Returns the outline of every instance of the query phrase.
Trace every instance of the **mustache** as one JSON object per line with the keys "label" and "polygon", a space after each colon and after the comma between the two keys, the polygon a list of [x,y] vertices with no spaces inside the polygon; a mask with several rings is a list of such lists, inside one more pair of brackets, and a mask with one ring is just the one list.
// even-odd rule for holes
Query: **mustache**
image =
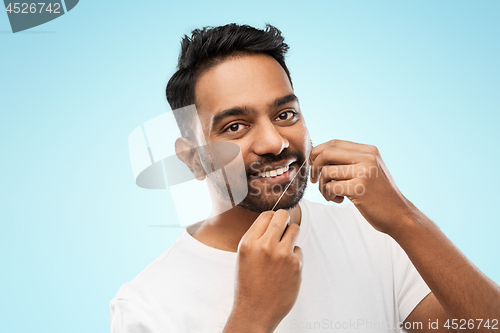
{"label": "mustache", "polygon": [[258,159],[249,163],[249,164],[245,166],[246,171],[247,175],[249,175],[260,171],[260,169],[268,165],[275,164],[280,164],[280,162],[289,162],[290,160],[294,160],[300,164],[302,164],[305,159],[305,155],[301,152],[296,150],[290,150],[286,149],[278,155],[270,154],[272,153],[260,155]]}

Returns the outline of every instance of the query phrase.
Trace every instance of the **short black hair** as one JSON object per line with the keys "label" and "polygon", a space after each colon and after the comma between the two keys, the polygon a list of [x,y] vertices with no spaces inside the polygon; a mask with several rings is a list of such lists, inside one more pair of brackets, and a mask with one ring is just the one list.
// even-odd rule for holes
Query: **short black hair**
{"label": "short black hair", "polygon": [[279,63],[286,73],[292,85],[291,77],[285,62],[285,55],[289,48],[285,42],[280,30],[270,24],[266,24],[266,28],[262,30],[246,25],[232,23],[223,26],[202,28],[193,30],[191,38],[185,35],[181,42],[181,53],[178,59],[177,70],[170,79],[166,88],[166,96],[183,136],[194,140],[194,134],[189,121],[181,117],[180,113],[176,113],[175,110],[196,103],[194,94],[196,81],[200,74],[231,56],[249,54],[266,54],[272,57]]}

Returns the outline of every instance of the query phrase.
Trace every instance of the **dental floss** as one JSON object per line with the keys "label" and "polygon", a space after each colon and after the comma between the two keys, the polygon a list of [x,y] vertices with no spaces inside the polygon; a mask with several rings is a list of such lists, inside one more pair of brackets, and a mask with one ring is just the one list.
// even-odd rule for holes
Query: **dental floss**
{"label": "dental floss", "polygon": [[302,168],[306,163],[308,159],[306,159],[301,166],[297,171],[297,172],[289,183],[286,187],[285,189],[271,210],[274,211],[275,208],[287,190],[292,183],[295,178],[299,173]]}

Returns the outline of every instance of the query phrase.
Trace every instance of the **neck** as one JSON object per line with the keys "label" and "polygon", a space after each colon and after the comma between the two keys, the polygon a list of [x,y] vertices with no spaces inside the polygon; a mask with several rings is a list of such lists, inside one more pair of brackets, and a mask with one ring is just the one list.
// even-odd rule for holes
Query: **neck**
{"label": "neck", "polygon": [[[208,246],[225,251],[237,252],[239,242],[243,236],[260,214],[239,207],[235,207],[217,216],[204,220],[197,229],[188,230],[194,238]],[[287,211],[290,213],[290,223],[295,223],[300,225],[301,219],[301,210],[299,205]]]}

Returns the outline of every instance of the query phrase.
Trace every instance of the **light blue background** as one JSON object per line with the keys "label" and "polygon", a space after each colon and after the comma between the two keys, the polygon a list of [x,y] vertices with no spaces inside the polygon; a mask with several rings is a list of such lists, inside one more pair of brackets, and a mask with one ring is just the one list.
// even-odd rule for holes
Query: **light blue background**
{"label": "light blue background", "polygon": [[263,27],[266,21],[280,28],[291,48],[287,61],[314,144],[336,138],[377,145],[402,192],[439,225],[467,257],[496,282],[500,283],[499,171],[500,48],[499,1],[352,1],[296,2],[286,1],[206,2],[81,1],[72,11],[53,21],[22,33],[11,34],[6,12],[0,16],[1,191],[1,223],[0,332],[109,332],[109,302],[121,285],[132,278],[173,243],[182,229],[153,228],[148,225],[176,223],[169,191],[145,190],[134,185],[128,154],[127,137],[134,128],[168,109],[164,96],[165,83],[174,72],[182,35],[202,26],[237,22]]}

